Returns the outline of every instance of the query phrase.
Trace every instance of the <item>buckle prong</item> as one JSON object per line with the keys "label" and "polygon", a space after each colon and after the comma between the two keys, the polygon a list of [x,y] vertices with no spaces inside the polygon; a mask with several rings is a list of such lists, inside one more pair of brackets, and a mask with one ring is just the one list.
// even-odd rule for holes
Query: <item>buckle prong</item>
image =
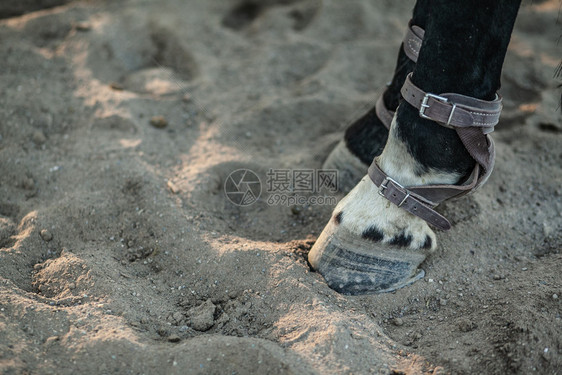
{"label": "buckle prong", "polygon": [[384,194],[384,189],[385,191],[388,187],[388,183],[391,182],[398,186],[400,188],[406,190],[403,186],[393,179],[387,176],[386,176],[379,186],[379,192],[378,190],[379,195],[380,195],[386,198]]}
{"label": "buckle prong", "polygon": [[403,200],[398,204],[398,207],[401,207],[406,201],[410,196],[410,192],[408,190],[407,193]]}
{"label": "buckle prong", "polygon": [[[444,97],[434,94],[430,93],[426,93],[422,101],[419,111],[419,116],[425,119],[430,119],[432,118],[426,115],[425,114],[425,110],[431,106],[428,103],[429,98],[432,98],[438,101],[440,101],[446,103],[448,102],[448,99]],[[457,106],[453,105],[455,109],[455,107]],[[452,117],[452,113],[450,117],[451,118]]]}

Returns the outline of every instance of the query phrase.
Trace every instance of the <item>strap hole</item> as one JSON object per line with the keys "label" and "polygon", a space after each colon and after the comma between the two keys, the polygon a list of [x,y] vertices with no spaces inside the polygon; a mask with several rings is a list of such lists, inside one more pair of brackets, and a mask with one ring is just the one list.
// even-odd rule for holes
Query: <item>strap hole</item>
{"label": "strap hole", "polygon": [[392,196],[395,197],[396,197],[396,194],[393,193]]}

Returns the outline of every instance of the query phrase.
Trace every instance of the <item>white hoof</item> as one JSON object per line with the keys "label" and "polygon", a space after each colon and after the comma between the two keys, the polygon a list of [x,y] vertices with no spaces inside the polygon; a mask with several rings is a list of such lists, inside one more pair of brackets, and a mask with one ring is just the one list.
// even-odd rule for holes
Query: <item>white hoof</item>
{"label": "white hoof", "polygon": [[424,272],[417,269],[430,252],[436,248],[436,238],[433,232],[424,221],[397,207],[379,195],[375,186],[366,175],[360,182],[336,207],[329,222],[314,245],[308,257],[310,263],[314,269],[321,273],[330,287],[343,294],[363,294],[389,292],[410,284],[424,276]]}

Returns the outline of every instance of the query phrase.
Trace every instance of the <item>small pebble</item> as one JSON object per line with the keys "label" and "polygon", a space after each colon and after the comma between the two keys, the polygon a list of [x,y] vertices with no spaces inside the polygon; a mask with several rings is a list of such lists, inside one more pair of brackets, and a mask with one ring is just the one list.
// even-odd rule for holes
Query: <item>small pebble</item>
{"label": "small pebble", "polygon": [[179,312],[174,312],[172,316],[175,321],[179,322],[183,320],[184,316]]}
{"label": "small pebble", "polygon": [[180,190],[173,182],[169,180],[167,183],[167,187],[169,188],[172,193],[177,194]]}
{"label": "small pebble", "polygon": [[151,125],[157,128],[163,128],[167,126],[168,124],[167,120],[162,116],[153,116],[152,118],[151,116],[150,123]]}
{"label": "small pebble", "polygon": [[81,31],[88,31],[91,29],[91,25],[89,23],[85,22],[79,22],[75,24],[75,26],[76,30]]}
{"label": "small pebble", "polygon": [[57,336],[51,336],[46,339],[44,345],[46,346],[50,346],[54,344],[55,342],[59,341],[59,337]]}
{"label": "small pebble", "polygon": [[33,133],[32,137],[32,141],[37,145],[41,145],[44,144],[47,140],[45,135],[44,134],[41,130],[37,130]]}
{"label": "small pebble", "polygon": [[191,94],[187,93],[183,95],[182,100],[182,101],[187,103],[191,101],[192,99]]}
{"label": "small pebble", "polygon": [[402,326],[404,324],[403,319],[402,319],[398,317],[396,318],[394,318],[391,322],[393,325],[398,326]]}
{"label": "small pebble", "polygon": [[476,328],[477,328],[475,323],[469,320],[470,319],[463,318],[458,322],[458,326],[461,332],[468,332],[473,330]]}
{"label": "small pebble", "polygon": [[228,294],[229,298],[233,299],[237,297],[238,295],[236,291],[234,290],[232,290],[228,292]]}
{"label": "small pebble", "polygon": [[439,304],[442,306],[446,306],[447,304],[447,300],[443,298],[442,297],[439,301]]}
{"label": "small pebble", "polygon": [[21,184],[22,187],[27,190],[33,190],[35,186],[35,183],[33,179],[26,176],[25,175],[22,179]]}
{"label": "small pebble", "polygon": [[76,288],[76,284],[73,282],[72,281],[69,285],[69,289],[73,290],[74,289]]}
{"label": "small pebble", "polygon": [[114,90],[118,91],[122,91],[124,88],[122,84],[115,82],[113,82],[109,84],[109,87]]}
{"label": "small pebble", "polygon": [[40,231],[40,235],[43,240],[47,242],[51,241],[53,239],[53,235],[46,229],[44,229]]}
{"label": "small pebble", "polygon": [[291,211],[293,215],[300,215],[300,214],[302,211],[302,207],[298,206],[291,206]]}
{"label": "small pebble", "polygon": [[206,331],[211,328],[214,324],[214,315],[216,307],[209,298],[208,300],[199,306],[196,307],[189,310],[188,314],[191,318],[191,327],[196,330],[202,332]]}
{"label": "small pebble", "polygon": [[520,270],[525,271],[529,270],[528,269],[527,267],[524,267]]}
{"label": "small pebble", "polygon": [[176,343],[181,341],[181,338],[177,335],[173,334],[171,335],[166,339],[170,342]]}
{"label": "small pebble", "polygon": [[166,327],[162,326],[156,329],[157,334],[161,336],[162,337],[168,337],[169,335],[168,329]]}
{"label": "small pebble", "polygon": [[558,299],[558,295],[557,294],[553,294],[552,297],[554,300]]}

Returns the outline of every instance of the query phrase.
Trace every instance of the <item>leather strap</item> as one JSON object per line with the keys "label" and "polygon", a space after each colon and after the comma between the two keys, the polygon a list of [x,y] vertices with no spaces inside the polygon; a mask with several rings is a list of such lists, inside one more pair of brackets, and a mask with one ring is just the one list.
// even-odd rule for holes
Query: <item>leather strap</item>
{"label": "leather strap", "polygon": [[404,209],[412,214],[421,218],[430,224],[442,230],[449,230],[451,226],[450,222],[443,216],[434,210],[434,207],[446,200],[461,196],[475,189],[479,179],[480,171],[480,167],[477,163],[475,168],[465,183],[460,185],[433,185],[405,187],[400,184],[391,178],[379,168],[376,157],[368,170],[368,174],[372,181],[379,189],[379,194],[397,206]]}
{"label": "leather strap", "polygon": [[452,128],[461,128],[474,127],[481,128],[484,134],[490,133],[494,130],[494,126],[498,123],[502,108],[502,98],[497,93],[494,101],[487,101],[459,94],[450,93],[438,94],[427,93],[412,83],[411,77],[413,73],[409,73],[401,90],[404,100],[414,107],[419,110],[420,117],[432,120],[437,122],[444,126]]}
{"label": "leather strap", "polygon": [[412,214],[417,216],[440,229],[447,230],[451,228],[450,222],[443,216],[437,213],[433,208],[438,204],[428,200],[422,196],[415,193],[411,190],[401,185],[391,178],[378,167],[375,159],[369,168],[368,173],[371,179],[379,189],[379,194],[397,206],[404,209]]}
{"label": "leather strap", "polygon": [[[407,57],[414,62],[417,62],[418,57],[424,35],[424,31],[420,26],[412,25],[412,21],[410,20],[407,30],[403,40],[403,48]],[[375,106],[375,112],[378,117],[386,128],[389,129],[395,112],[387,108],[384,103],[383,96],[382,94],[378,99]]]}
{"label": "leather strap", "polygon": [[403,48],[405,53],[412,61],[417,62],[418,57],[425,31],[421,27],[414,25],[412,27],[412,21],[410,21],[408,27],[406,34],[403,40]]}
{"label": "leather strap", "polygon": [[385,103],[384,105],[383,95],[381,94],[377,100],[376,104],[375,105],[375,112],[377,116],[384,126],[388,129],[390,129],[390,126],[395,113],[395,111],[390,110],[386,108]]}
{"label": "leather strap", "polygon": [[492,132],[499,119],[502,107],[500,95],[496,94],[496,99],[492,101],[487,101],[458,94],[450,93],[436,95],[425,92],[411,82],[411,72],[407,77],[401,92],[405,100],[419,110],[420,117],[432,120],[443,126],[454,128],[466,149],[476,162],[473,171],[466,181],[458,185],[433,185],[404,187],[390,177],[379,168],[376,157],[368,170],[368,174],[373,182],[379,189],[379,194],[396,205],[421,218],[430,224],[442,230],[447,230],[451,228],[450,222],[443,216],[433,209],[443,201],[465,195],[475,190],[485,182],[490,175],[493,168],[495,156],[494,143],[488,133]]}

